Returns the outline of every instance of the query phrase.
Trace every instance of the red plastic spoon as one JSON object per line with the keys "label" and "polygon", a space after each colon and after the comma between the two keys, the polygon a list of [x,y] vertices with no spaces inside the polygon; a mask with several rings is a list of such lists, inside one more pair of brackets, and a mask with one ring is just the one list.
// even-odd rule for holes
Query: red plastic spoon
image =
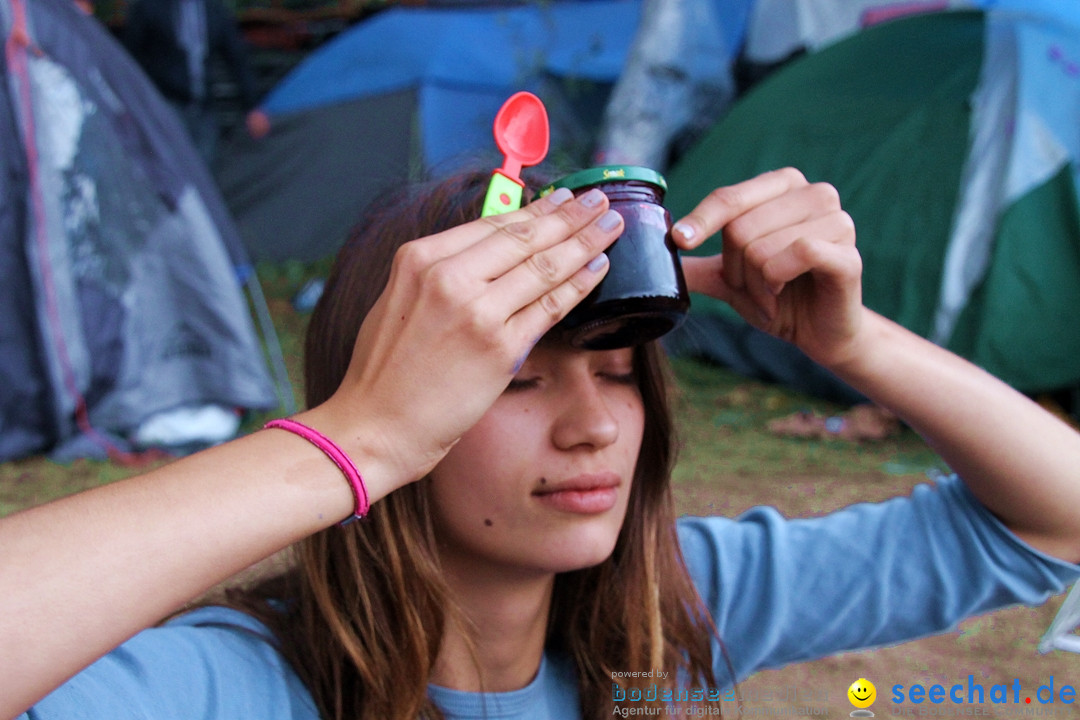
{"label": "red plastic spoon", "polygon": [[504,156],[503,166],[494,171],[484,203],[482,216],[504,213],[520,208],[523,184],[519,177],[522,167],[539,164],[547,155],[549,144],[549,125],[546,109],[541,100],[532,93],[521,91],[508,98],[495,117],[493,132],[497,146]]}

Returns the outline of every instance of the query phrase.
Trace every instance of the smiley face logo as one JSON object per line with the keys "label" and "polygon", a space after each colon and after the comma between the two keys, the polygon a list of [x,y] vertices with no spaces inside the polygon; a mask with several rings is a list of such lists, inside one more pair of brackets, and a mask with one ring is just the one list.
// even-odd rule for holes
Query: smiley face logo
{"label": "smiley face logo", "polygon": [[872,705],[876,698],[876,688],[872,683],[864,678],[858,678],[849,688],[847,693],[850,701],[855,708],[865,709]]}

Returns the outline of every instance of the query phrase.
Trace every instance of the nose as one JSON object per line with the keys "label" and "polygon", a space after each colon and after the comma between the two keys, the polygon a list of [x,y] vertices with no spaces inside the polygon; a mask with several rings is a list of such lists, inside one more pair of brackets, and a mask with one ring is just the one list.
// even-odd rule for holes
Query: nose
{"label": "nose", "polygon": [[596,379],[591,376],[574,382],[564,389],[562,407],[556,418],[552,431],[552,441],[559,448],[565,450],[580,448],[598,449],[613,444],[619,436],[619,426],[618,421],[609,404],[613,400],[605,396]]}

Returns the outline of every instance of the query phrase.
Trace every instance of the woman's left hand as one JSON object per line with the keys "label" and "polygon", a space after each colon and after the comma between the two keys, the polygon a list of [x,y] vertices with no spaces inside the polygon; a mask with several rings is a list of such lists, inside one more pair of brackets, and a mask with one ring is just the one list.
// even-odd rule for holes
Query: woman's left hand
{"label": "woman's left hand", "polygon": [[689,214],[675,224],[672,235],[679,248],[691,250],[719,231],[723,233],[723,253],[707,257],[686,256],[681,260],[689,289],[726,301],[750,324],[794,344],[826,368],[851,357],[862,324],[861,259],[855,247],[855,231],[852,219],[841,207],[837,190],[827,183],[809,183],[798,170],[787,168],[766,173],[741,183],[714,190]]}

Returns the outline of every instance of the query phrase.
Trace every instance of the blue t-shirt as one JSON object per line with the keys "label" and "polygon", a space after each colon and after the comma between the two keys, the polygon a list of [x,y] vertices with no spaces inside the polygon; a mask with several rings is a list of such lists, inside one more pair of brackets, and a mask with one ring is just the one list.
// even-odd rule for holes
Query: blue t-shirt
{"label": "blue t-shirt", "polygon": [[[788,520],[771,508],[754,508],[738,518],[682,518],[678,533],[691,576],[714,618],[735,671],[734,679],[718,651],[715,676],[727,684],[762,669],[820,657],[845,650],[890,644],[947,630],[966,617],[1008,605],[1040,603],[1080,577],[1080,568],[1032,549],[1000,524],[955,477],[915,488],[911,496],[876,504],[859,504],[819,518]],[[139,634],[70,680],[17,720],[137,719],[142,720],[316,720],[318,715],[309,694],[268,640],[268,630],[241,612],[217,607],[201,609]],[[547,652],[534,681],[518,691],[482,695],[429,686],[430,697],[453,719],[567,720],[579,717],[578,689],[572,664],[564,657]]]}

